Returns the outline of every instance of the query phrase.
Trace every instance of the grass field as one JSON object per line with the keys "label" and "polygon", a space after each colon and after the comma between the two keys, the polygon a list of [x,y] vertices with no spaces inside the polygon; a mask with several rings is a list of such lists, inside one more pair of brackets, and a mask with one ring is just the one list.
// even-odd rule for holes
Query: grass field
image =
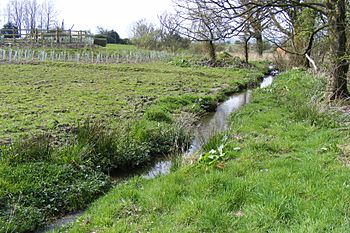
{"label": "grass field", "polygon": [[[137,177],[124,184],[118,186],[92,205],[88,212],[72,226],[61,230],[61,232],[213,232],[350,232],[350,200],[349,183],[350,171],[347,166],[349,153],[349,130],[338,130],[342,123],[340,116],[320,111],[310,100],[322,85],[321,81],[303,72],[293,71],[279,76],[272,88],[262,89],[253,94],[253,102],[234,114],[231,119],[231,129],[220,136],[227,140],[214,139],[205,147],[207,154],[212,148],[211,157],[204,155],[198,164],[181,168],[170,175],[152,180],[147,180]],[[219,147],[223,147],[224,156],[218,156]]]}
{"label": "grass field", "polygon": [[[13,142],[11,146],[0,146],[0,232],[23,232],[34,231],[39,227],[54,218],[83,208],[110,189],[114,184],[107,175],[111,170],[124,171],[147,164],[161,156],[166,156],[177,148],[181,148],[189,141],[188,128],[179,124],[177,119],[184,111],[197,115],[214,109],[217,103],[232,93],[239,91],[256,82],[266,70],[264,65],[249,69],[219,68],[210,68],[195,66],[185,68],[164,62],[145,64],[106,65],[67,63],[47,63],[14,65],[4,64],[0,65],[0,72],[2,76],[0,80],[0,139],[2,144]],[[55,140],[65,138],[70,135],[67,143],[57,145]]]}
{"label": "grass field", "polygon": [[186,95],[198,97],[209,96],[215,96],[220,89],[237,88],[238,84],[244,85],[245,83],[252,82],[262,73],[257,71],[226,69],[212,69],[200,67],[196,68],[183,68],[163,63],[139,65],[88,65],[56,63],[37,65],[4,65],[0,66],[2,77],[0,81],[0,97],[2,101],[0,107],[0,138],[4,141],[15,138],[20,135],[64,128],[68,125],[75,125],[84,120],[91,119],[98,119],[116,122],[116,119],[133,118],[143,113],[146,108],[165,97],[176,97]]}

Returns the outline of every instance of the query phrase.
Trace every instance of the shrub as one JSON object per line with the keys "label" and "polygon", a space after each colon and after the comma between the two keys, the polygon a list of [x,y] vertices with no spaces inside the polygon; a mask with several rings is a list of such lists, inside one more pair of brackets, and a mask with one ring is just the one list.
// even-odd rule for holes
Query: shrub
{"label": "shrub", "polygon": [[107,45],[107,37],[104,35],[98,34],[94,36],[94,44],[97,45],[104,47],[108,46]]}
{"label": "shrub", "polygon": [[171,64],[182,67],[191,67],[191,63],[188,59],[184,59],[182,58],[180,59],[175,59],[170,62]]}

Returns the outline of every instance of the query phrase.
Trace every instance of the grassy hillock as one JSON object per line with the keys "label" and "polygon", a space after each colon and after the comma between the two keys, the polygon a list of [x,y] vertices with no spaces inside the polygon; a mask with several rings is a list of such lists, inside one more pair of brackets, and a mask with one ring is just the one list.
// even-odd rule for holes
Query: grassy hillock
{"label": "grassy hillock", "polygon": [[350,206],[350,171],[347,166],[349,153],[349,130],[341,126],[344,119],[337,115],[326,112],[320,112],[314,100],[323,86],[322,80],[300,71],[291,71],[279,76],[271,88],[261,89],[254,93],[253,102],[234,114],[231,119],[231,129],[209,142],[200,161],[194,165],[187,165],[169,175],[151,180],[145,180],[138,177],[116,187],[105,196],[93,204],[85,214],[72,226],[60,231],[77,232],[310,232],[348,232],[350,228],[349,214]]}

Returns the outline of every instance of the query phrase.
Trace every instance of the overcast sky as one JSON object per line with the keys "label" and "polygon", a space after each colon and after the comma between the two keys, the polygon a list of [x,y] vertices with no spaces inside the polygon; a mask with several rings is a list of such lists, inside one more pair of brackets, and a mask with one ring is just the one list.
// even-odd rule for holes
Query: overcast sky
{"label": "overcast sky", "polygon": [[[129,37],[132,24],[140,19],[145,18],[157,24],[157,16],[161,14],[165,11],[171,12],[172,8],[172,0],[90,0],[92,1],[84,0],[53,0],[54,3],[60,14],[59,18],[64,20],[66,29],[74,26],[74,30],[90,30],[95,33],[97,25],[110,29],[116,30],[122,38]],[[3,14],[3,10],[7,4],[8,0],[0,0],[0,5],[1,11]],[[1,23],[4,24],[4,18],[1,16]],[[41,0],[37,0],[38,2],[42,2]]]}

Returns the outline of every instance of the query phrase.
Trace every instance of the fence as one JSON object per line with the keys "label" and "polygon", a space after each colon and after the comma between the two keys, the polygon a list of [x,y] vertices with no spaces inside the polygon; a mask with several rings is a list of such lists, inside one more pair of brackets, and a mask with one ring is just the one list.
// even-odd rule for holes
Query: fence
{"label": "fence", "polygon": [[40,29],[24,30],[20,30],[13,28],[15,29],[0,29],[0,44],[10,44],[14,43],[31,44],[44,44],[53,46],[54,45],[93,45],[93,36],[86,31],[62,30],[63,29],[45,30]]}
{"label": "fence", "polygon": [[24,49],[0,49],[0,63],[18,63],[41,62],[49,62],[47,61],[56,62],[65,62],[88,63],[104,63],[108,64],[113,63],[140,63],[156,61],[165,60],[169,59],[174,55],[169,53],[160,51],[120,51],[117,53],[110,54],[106,53],[98,53],[89,51],[75,52],[63,51],[63,52],[40,50]]}

